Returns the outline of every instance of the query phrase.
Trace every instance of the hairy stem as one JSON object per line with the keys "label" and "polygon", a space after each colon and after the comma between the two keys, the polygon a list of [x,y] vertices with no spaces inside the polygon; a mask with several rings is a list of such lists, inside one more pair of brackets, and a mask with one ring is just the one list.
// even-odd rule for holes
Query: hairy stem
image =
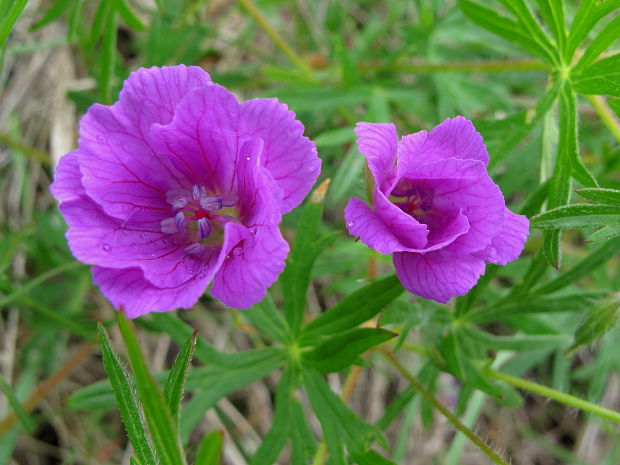
{"label": "hairy stem", "polygon": [[501,465],[509,465],[496,453],[495,453],[487,443],[459,420],[459,418],[452,413],[429,391],[417,379],[413,377],[394,355],[391,351],[382,347],[378,349],[394,367],[409,383],[416,390],[437,410],[458,430],[462,433],[486,455],[495,463]]}
{"label": "hairy stem", "polygon": [[516,387],[551,399],[613,421],[620,423],[620,413],[616,411],[595,404],[572,395],[561,392],[549,387],[501,372],[490,369],[484,370],[488,376],[505,382]]}

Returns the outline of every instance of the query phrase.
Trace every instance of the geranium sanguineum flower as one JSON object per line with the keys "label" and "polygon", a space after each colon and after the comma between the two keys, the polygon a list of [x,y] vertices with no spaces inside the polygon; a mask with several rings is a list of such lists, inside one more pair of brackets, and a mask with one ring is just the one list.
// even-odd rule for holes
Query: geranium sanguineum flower
{"label": "geranium sanguineum flower", "polygon": [[239,104],[233,94],[211,81],[207,73],[196,67],[176,66],[138,70],[125,82],[118,101],[112,106],[93,105],[81,120],[78,148],[61,158],[51,189],[69,226],[67,237],[71,251],[79,260],[92,265],[94,281],[109,300],[132,318],[147,312],[191,307],[211,282],[211,295],[232,307],[247,308],[261,299],[282,270],[289,249],[279,230],[280,217],[299,204],[309,191],[321,170],[315,144],[303,136],[303,126],[287,108],[275,99],[255,99]]}
{"label": "geranium sanguineum flower", "polygon": [[444,121],[430,132],[424,131],[402,137],[399,142],[394,124],[357,123],[358,148],[366,158],[375,181],[371,206],[356,198],[351,199],[345,210],[346,222],[349,232],[370,247],[383,254],[393,254],[393,261],[398,277],[407,290],[420,296],[444,303],[452,297],[466,294],[484,272],[486,262],[503,265],[519,256],[528,235],[529,223],[527,218],[513,213],[505,207],[503,195],[487,174],[488,154],[482,138],[470,121],[460,116]]}

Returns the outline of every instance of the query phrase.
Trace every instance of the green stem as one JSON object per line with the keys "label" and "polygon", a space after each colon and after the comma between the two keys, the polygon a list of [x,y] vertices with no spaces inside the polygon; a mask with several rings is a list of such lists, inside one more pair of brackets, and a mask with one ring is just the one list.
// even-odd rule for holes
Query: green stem
{"label": "green stem", "polygon": [[521,60],[504,60],[470,61],[458,61],[442,63],[430,63],[423,61],[418,61],[398,62],[386,65],[380,62],[364,62],[359,64],[358,67],[361,71],[374,71],[385,70],[418,73],[429,73],[446,71],[461,72],[490,72],[495,73],[502,72],[525,71],[544,71],[549,70],[548,66],[540,60],[532,59],[525,59]]}
{"label": "green stem", "polygon": [[582,410],[613,421],[620,423],[620,413],[616,411],[600,406],[582,399],[530,381],[501,372],[489,369],[484,372],[491,377],[505,382],[518,388],[555,400],[559,402]]}
{"label": "green stem", "polygon": [[9,135],[0,131],[0,143],[6,146],[14,149],[29,157],[34,159],[40,162],[45,165],[50,165],[50,158],[49,154],[29,146],[13,138]]}
{"label": "green stem", "polygon": [[503,459],[490,448],[488,444],[465,425],[453,414],[429,391],[416,379],[415,379],[397,359],[392,352],[384,348],[379,348],[379,350],[396,369],[409,383],[416,390],[437,410],[458,430],[462,433],[496,464],[503,465],[509,465]]}
{"label": "green stem", "polygon": [[620,122],[609,107],[602,96],[586,95],[586,99],[588,100],[599,116],[601,120],[613,135],[618,142],[620,142]]}
{"label": "green stem", "polygon": [[266,18],[253,2],[252,0],[239,0],[239,2],[249,13],[258,24],[261,29],[267,34],[274,43],[289,59],[309,80],[314,81],[316,80],[311,69],[302,58],[298,56],[292,48],[288,45],[280,34],[269,23]]}

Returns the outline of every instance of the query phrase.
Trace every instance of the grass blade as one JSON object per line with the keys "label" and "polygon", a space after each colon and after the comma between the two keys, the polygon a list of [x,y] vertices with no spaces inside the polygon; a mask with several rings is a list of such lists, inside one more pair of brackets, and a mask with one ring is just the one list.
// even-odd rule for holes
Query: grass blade
{"label": "grass blade", "polygon": [[220,462],[221,453],[223,438],[223,433],[220,431],[213,431],[203,438],[199,446],[195,461],[195,465],[218,465]]}

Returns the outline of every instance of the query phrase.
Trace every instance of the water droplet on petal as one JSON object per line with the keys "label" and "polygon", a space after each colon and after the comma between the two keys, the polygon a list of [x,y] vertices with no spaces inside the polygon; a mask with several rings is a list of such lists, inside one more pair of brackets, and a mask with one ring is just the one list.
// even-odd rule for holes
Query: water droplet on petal
{"label": "water droplet on petal", "polygon": [[146,234],[144,233],[140,233],[139,235],[141,239],[145,239],[146,238]]}
{"label": "water droplet on petal", "polygon": [[104,142],[104,138],[100,135],[99,135],[95,137],[97,138],[96,139],[98,143],[103,144]]}
{"label": "water droplet on petal", "polygon": [[112,249],[111,245],[106,243],[105,242],[102,246],[102,248],[106,253],[110,253]]}
{"label": "water droplet on petal", "polygon": [[351,228],[352,227],[356,224],[355,223],[354,221],[351,221],[347,222],[347,227]]}
{"label": "water droplet on petal", "polygon": [[250,231],[249,229],[251,235],[254,236],[255,236],[257,232],[257,228],[256,227],[252,227],[251,229],[250,227]]}
{"label": "water droplet on petal", "polygon": [[250,156],[246,156],[246,160],[249,161],[251,160],[251,157]]}

